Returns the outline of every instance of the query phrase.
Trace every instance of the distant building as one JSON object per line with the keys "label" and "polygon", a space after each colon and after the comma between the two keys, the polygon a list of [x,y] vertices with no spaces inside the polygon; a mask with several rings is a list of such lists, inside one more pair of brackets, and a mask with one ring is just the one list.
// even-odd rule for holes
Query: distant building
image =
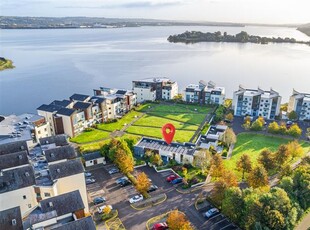
{"label": "distant building", "polygon": [[297,114],[299,120],[310,120],[310,93],[300,93],[295,90],[293,90],[293,92],[291,96],[290,97],[288,107],[288,112],[290,112],[295,111]]}
{"label": "distant building", "polygon": [[268,91],[263,90],[259,88],[257,89],[247,89],[239,85],[239,90],[234,92],[232,104],[235,116],[251,116],[255,117],[260,116],[264,117],[266,119],[273,119],[280,114],[281,95],[277,92],[272,89]]}
{"label": "distant building", "polygon": [[103,157],[99,151],[95,151],[97,152],[88,153],[83,155],[83,156],[85,163],[85,167],[93,166],[95,165],[106,164],[105,157]]}
{"label": "distant building", "polygon": [[148,78],[150,79],[145,79],[132,81],[133,92],[137,95],[137,102],[140,103],[144,101],[166,100],[170,100],[177,96],[178,92],[178,86],[177,82],[171,81],[170,79],[166,78]]}
{"label": "distant building", "polygon": [[144,156],[145,152],[150,151],[154,152],[155,154],[159,154],[165,162],[167,162],[172,159],[177,161],[179,163],[193,163],[195,148],[195,144],[189,143],[182,143],[184,144],[174,142],[169,145],[165,142],[165,141],[153,138],[149,138],[143,137],[134,147],[134,154],[139,157],[140,157]]}
{"label": "distant building", "polygon": [[188,85],[185,90],[183,100],[189,103],[212,104],[223,104],[225,100],[225,88],[223,87],[217,87],[216,84],[211,81],[207,83],[201,80],[198,85],[192,84]]}

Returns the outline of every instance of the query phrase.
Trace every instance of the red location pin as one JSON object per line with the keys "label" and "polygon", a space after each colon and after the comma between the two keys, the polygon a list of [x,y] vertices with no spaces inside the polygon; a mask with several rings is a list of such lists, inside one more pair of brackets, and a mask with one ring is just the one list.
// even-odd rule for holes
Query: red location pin
{"label": "red location pin", "polygon": [[175,128],[173,124],[169,123],[165,124],[162,128],[162,134],[167,144],[170,144],[172,141],[174,137],[175,133]]}

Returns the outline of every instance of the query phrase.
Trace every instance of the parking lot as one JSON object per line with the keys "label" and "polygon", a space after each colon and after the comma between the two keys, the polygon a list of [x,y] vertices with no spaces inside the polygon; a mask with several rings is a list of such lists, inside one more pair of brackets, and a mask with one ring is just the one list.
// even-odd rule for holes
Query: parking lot
{"label": "parking lot", "polygon": [[235,229],[228,224],[229,220],[222,218],[217,221],[220,216],[213,219],[207,220],[202,216],[202,213],[197,211],[194,206],[195,201],[200,191],[199,190],[188,194],[182,194],[176,191],[176,185],[166,182],[166,177],[172,174],[168,171],[157,173],[154,169],[147,166],[135,169],[134,175],[140,172],[146,173],[151,180],[151,183],[159,187],[158,189],[150,194],[154,196],[165,193],[167,196],[167,200],[159,205],[140,211],[133,209],[130,205],[128,200],[135,195],[138,194],[132,185],[122,187],[116,183],[116,179],[123,177],[123,174],[119,173],[109,175],[108,171],[114,166],[112,165],[108,165],[91,170],[86,170],[92,173],[91,178],[95,178],[96,182],[92,184],[87,185],[87,189],[89,198],[90,210],[92,214],[96,213],[97,207],[104,204],[94,205],[92,202],[93,198],[100,196],[104,196],[106,200],[105,204],[112,205],[113,209],[118,209],[119,217],[127,229],[141,230],[146,229],[146,221],[154,216],[176,209],[184,212],[194,226],[198,229],[208,229],[210,228],[219,230],[224,228],[227,229]]}

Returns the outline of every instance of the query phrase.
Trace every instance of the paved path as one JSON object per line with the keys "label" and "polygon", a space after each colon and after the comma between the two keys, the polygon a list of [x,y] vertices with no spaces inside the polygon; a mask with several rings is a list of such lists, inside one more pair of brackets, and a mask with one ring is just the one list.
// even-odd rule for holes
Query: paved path
{"label": "paved path", "polygon": [[310,229],[310,213],[308,213],[302,220],[295,229],[296,230],[306,230]]}

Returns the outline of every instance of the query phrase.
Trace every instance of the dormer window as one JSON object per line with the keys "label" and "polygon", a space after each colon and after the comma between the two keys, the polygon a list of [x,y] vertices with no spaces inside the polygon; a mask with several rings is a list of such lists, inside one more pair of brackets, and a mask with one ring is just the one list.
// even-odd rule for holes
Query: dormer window
{"label": "dormer window", "polygon": [[52,153],[51,152],[50,157],[55,157],[54,153]]}
{"label": "dormer window", "polygon": [[20,149],[23,150],[24,150],[24,146],[21,146]]}
{"label": "dormer window", "polygon": [[20,155],[19,154],[18,159],[22,159],[22,155]]}
{"label": "dormer window", "polygon": [[53,203],[51,202],[48,203],[49,207],[53,207]]}
{"label": "dormer window", "polygon": [[14,227],[17,223],[16,219],[12,219],[12,224]]}
{"label": "dormer window", "polygon": [[30,176],[29,172],[25,172],[25,176],[28,177]]}
{"label": "dormer window", "polygon": [[59,168],[55,170],[57,171],[55,172],[60,173],[60,169]]}

